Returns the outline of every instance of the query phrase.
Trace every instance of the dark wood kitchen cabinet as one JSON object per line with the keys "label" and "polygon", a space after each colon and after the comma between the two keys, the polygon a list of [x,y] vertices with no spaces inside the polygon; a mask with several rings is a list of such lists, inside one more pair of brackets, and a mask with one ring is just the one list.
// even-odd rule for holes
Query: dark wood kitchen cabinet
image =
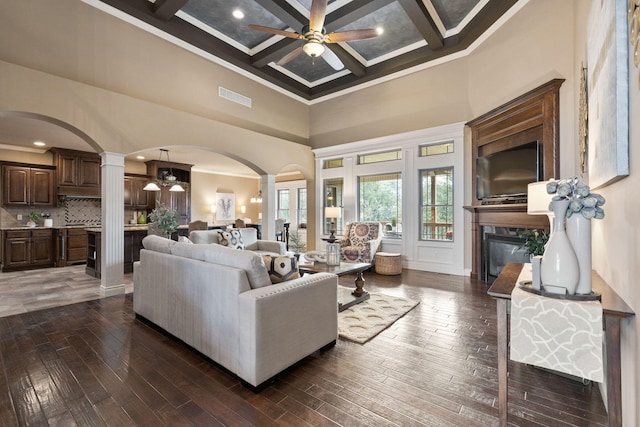
{"label": "dark wood kitchen cabinet", "polygon": [[49,228],[40,228],[31,230],[4,230],[2,233],[3,249],[3,258],[2,271],[11,271],[38,268],[50,267],[54,266],[54,257],[53,230]]}
{"label": "dark wood kitchen cabinet", "polygon": [[125,175],[124,180],[124,206],[128,208],[145,210],[149,208],[149,203],[152,197],[149,197],[150,192],[143,190],[143,189],[151,179],[147,176],[141,175]]}
{"label": "dark wood kitchen cabinet", "polygon": [[99,155],[95,153],[57,148],[50,149],[53,155],[54,163],[57,173],[57,191],[59,195],[84,196],[99,197],[101,188],[101,159]]}
{"label": "dark wood kitchen cabinet", "polygon": [[29,206],[38,207],[55,206],[56,201],[55,192],[55,169],[37,165],[2,164],[2,202],[3,206],[15,206],[24,207]]}
{"label": "dark wood kitchen cabinet", "polygon": [[56,258],[56,266],[59,267],[70,265],[86,263],[87,257],[87,250],[88,246],[87,237],[87,231],[83,228],[64,228],[56,230],[56,238],[55,239],[57,247]]}

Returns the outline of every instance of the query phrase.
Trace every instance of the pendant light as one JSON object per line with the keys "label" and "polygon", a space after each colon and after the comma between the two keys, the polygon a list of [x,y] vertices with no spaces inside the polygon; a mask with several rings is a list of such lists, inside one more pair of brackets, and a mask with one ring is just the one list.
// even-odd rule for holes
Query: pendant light
{"label": "pendant light", "polygon": [[[160,186],[165,187],[170,186],[169,191],[172,192],[185,192],[184,188],[177,182],[177,178],[173,174],[171,166],[170,165],[169,171],[165,170],[161,171],[161,179],[148,183],[142,190],[149,191],[159,191],[161,190]],[[170,163],[169,155],[169,151],[166,149],[160,149],[160,155],[158,160],[162,161],[163,153],[166,154],[167,162]]]}

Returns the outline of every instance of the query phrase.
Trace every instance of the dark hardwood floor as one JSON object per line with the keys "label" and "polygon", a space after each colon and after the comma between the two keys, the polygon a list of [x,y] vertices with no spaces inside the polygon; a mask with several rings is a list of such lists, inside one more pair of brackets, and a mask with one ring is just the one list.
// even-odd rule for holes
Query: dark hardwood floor
{"label": "dark hardwood floor", "polygon": [[[384,276],[366,273],[366,288],[374,291],[421,300],[421,304],[364,346],[341,339],[331,350],[314,354],[280,376],[274,383],[257,395],[243,387],[237,379],[195,351],[135,318],[132,308],[133,293],[0,318],[0,425],[113,426],[139,425],[266,426],[475,426],[498,425],[495,301],[486,295],[487,285],[461,277],[405,270],[401,276]],[[607,424],[605,411],[597,386],[584,384],[521,364],[509,364],[509,424],[525,426],[594,426]],[[340,278],[343,285],[353,284],[353,276]]]}

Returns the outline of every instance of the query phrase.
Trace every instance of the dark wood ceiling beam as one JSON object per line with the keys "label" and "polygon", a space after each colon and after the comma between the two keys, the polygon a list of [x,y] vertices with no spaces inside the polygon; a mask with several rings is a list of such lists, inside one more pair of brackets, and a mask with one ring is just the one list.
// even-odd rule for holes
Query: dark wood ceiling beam
{"label": "dark wood ceiling beam", "polygon": [[327,33],[333,32],[361,18],[374,12],[378,9],[383,7],[393,2],[393,0],[353,0],[353,1],[340,8],[338,10],[327,15],[325,23],[325,28]]}
{"label": "dark wood ceiling beam", "polygon": [[338,44],[325,44],[326,48],[331,49],[341,61],[345,67],[351,71],[355,76],[360,77],[364,76],[367,72],[365,65],[364,65],[356,59],[342,47]]}
{"label": "dark wood ceiling beam", "polygon": [[405,11],[429,46],[435,50],[443,47],[443,38],[434,21],[421,0],[398,0],[398,2]]}
{"label": "dark wood ceiling beam", "polygon": [[261,68],[272,62],[276,62],[302,44],[302,41],[289,38],[284,38],[278,42],[259,52],[252,56],[251,63],[254,67]]}
{"label": "dark wood ceiling beam", "polygon": [[[301,31],[302,27],[308,24],[308,18],[303,15],[290,4],[284,0],[256,0],[257,3],[273,15],[298,32]],[[257,22],[253,24],[261,24]]]}
{"label": "dark wood ceiling beam", "polygon": [[155,16],[156,16],[162,19],[167,20],[174,16],[176,12],[180,10],[189,0],[156,0],[153,7]]}

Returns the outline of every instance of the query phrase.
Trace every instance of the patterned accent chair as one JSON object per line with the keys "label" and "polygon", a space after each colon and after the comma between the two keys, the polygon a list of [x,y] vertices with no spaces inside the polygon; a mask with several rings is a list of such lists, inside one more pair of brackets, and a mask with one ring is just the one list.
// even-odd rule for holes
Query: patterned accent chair
{"label": "patterned accent chair", "polygon": [[375,255],[380,245],[382,237],[382,225],[378,222],[354,222],[347,224],[343,238],[339,242],[341,246],[341,260],[347,262],[362,262],[373,263]]}

